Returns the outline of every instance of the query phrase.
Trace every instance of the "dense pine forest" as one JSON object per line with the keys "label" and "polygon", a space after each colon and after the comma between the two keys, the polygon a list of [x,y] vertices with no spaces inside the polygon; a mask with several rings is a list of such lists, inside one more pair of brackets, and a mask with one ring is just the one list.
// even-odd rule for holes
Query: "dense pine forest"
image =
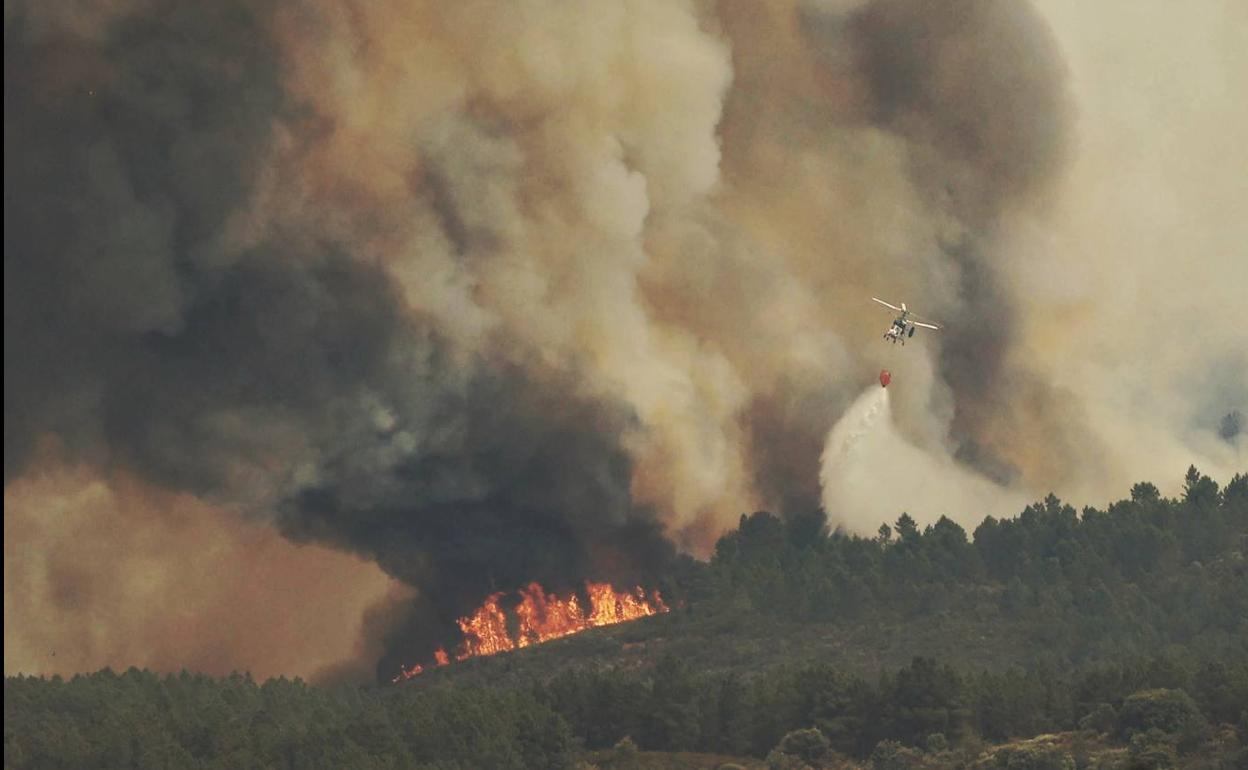
{"label": "dense pine forest", "polygon": [[823,514],[752,514],[721,538],[709,563],[684,559],[661,582],[675,608],[672,613],[430,672],[401,686],[311,686],[300,681],[103,671],[70,679],[11,677],[5,680],[5,768],[423,768],[830,767],[1129,768],[1248,767],[1248,475],[1238,475],[1223,488],[1193,468],[1178,499],[1164,499],[1153,484],[1143,483],[1105,510],[1076,510],[1051,496],[1009,520],[986,519],[970,534],[946,517],[921,530],[907,514],[869,539],[826,530]]}
{"label": "dense pine forest", "polygon": [[862,618],[912,621],[935,617],[990,620],[1023,629],[1029,642],[1026,659],[1061,665],[1147,653],[1177,644],[1194,654],[1243,656],[1248,644],[1248,595],[1244,556],[1248,549],[1248,476],[1238,475],[1223,489],[1191,467],[1181,500],[1163,500],[1154,484],[1142,483],[1132,488],[1131,499],[1114,503],[1105,511],[1087,508],[1080,512],[1051,496],[1010,520],[985,519],[970,536],[947,517],[920,531],[911,517],[903,513],[894,526],[883,525],[877,538],[866,539],[822,531],[822,515],[796,516],[785,521],[764,513],[742,518],[739,529],[722,537],[708,569],[694,571],[691,603],[721,617],[742,610],[780,620],[849,622]]}

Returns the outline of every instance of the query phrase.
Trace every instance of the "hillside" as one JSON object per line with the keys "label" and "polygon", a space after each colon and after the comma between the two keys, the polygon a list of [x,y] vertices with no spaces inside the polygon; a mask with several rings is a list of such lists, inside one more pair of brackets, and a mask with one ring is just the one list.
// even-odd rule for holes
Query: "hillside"
{"label": "hillside", "polygon": [[1248,476],[1236,476],[1224,489],[1192,468],[1181,499],[1163,499],[1152,484],[1137,484],[1128,500],[1078,513],[1052,496],[1008,520],[987,519],[969,535],[947,518],[921,531],[906,515],[871,539],[824,531],[821,516],[753,514],[721,539],[709,564],[684,559],[663,577],[661,588],[674,606],[670,613],[428,671],[397,687],[316,687],[296,682],[107,672],[72,679],[9,678],[5,686],[5,767],[600,767],[713,767],[732,761],[747,767],[1005,768],[1028,767],[1233,767],[1245,760],[1248,716]]}
{"label": "hillside", "polygon": [[445,680],[475,684],[538,681],[569,667],[634,669],[668,655],[683,659],[697,672],[763,671],[776,666],[819,661],[852,673],[869,674],[909,663],[916,656],[936,657],[961,669],[998,671],[1017,666],[1061,669],[1176,650],[1198,658],[1243,660],[1248,652],[1248,476],[1236,476],[1224,490],[1192,468],[1181,500],[1163,499],[1151,483],[1137,484],[1128,500],[1079,512],[1051,496],[1009,520],[986,519],[970,536],[947,517],[920,531],[907,514],[869,540],[823,530],[821,514],[780,518],[764,512],[742,517],[739,528],[722,537],[709,564],[686,559],[661,585],[677,609],[669,613],[548,642],[539,646],[430,671],[408,686],[428,686]]}

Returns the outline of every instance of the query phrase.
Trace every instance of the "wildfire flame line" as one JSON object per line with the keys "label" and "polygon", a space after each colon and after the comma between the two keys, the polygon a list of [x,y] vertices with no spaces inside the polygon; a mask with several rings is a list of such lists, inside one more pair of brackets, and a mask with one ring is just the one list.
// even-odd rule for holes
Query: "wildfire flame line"
{"label": "wildfire flame line", "polygon": [[[648,596],[641,586],[627,592],[616,592],[610,584],[587,582],[588,610],[582,607],[580,597],[574,593],[565,598],[545,591],[540,584],[533,582],[518,591],[520,601],[514,611],[517,630],[514,636],[509,632],[507,615],[500,605],[505,593],[501,592],[490,595],[472,615],[459,618],[458,624],[465,637],[453,656],[455,661],[519,649],[583,631],[591,628],[611,625],[665,612],[669,609],[656,589]],[[421,674],[426,669],[420,663],[403,668],[392,681],[397,683]],[[440,647],[433,655],[437,666],[450,665],[452,655]]]}

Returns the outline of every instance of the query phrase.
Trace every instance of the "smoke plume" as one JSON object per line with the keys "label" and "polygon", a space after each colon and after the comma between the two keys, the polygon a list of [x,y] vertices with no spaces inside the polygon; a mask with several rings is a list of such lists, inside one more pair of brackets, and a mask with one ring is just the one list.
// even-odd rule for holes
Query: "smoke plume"
{"label": "smoke plume", "polygon": [[[1194,56],[1191,79],[1151,56],[1144,22],[1061,2],[842,0],[767,3],[646,0],[603,6],[542,1],[398,2],[95,0],[64,8],[19,1],[5,5],[5,498],[26,501],[12,539],[6,511],[6,585],[42,585],[58,567],[17,551],[54,552],[60,565],[89,545],[39,519],[58,515],[57,492],[27,486],[72,468],[104,495],[165,495],[119,528],[193,508],[226,532],[277,531],[286,538],[253,558],[281,561],[291,543],[339,550],[377,565],[359,572],[360,655],[385,674],[455,634],[454,619],[489,593],[536,580],[557,591],[594,579],[634,585],[660,576],[677,547],[703,554],[743,510],[813,511],[834,495],[837,523],[874,531],[835,472],[820,479],[825,435],[882,365],[895,372],[890,439],[918,465],[994,507],[1052,490],[1098,501],[1149,474],[1175,474],[1193,460],[1217,475],[1243,464],[1245,442],[1218,439],[1217,419],[1248,404],[1248,356],[1221,311],[1243,290],[1244,198],[1243,100],[1244,15],[1229,1],[1200,17],[1165,8],[1176,52]],[[30,629],[60,612],[102,613],[113,635],[140,628],[92,593],[5,590],[5,617]],[[1207,101],[1159,122],[1150,90],[1103,60],[1087,29],[1114,28],[1121,61],[1139,62],[1163,97],[1179,98],[1197,80]],[[879,340],[888,320],[869,296],[904,301],[946,327],[901,351]],[[254,635],[277,648],[266,658],[308,672],[328,662],[282,636]],[[141,558],[121,547],[86,564],[122,583]],[[891,470],[866,463],[854,488],[891,484]],[[81,660],[170,660],[117,648]],[[6,670],[49,665],[6,654]],[[1174,256],[1190,247],[1203,256],[1193,269]],[[1157,145],[1175,152],[1141,161]]]}

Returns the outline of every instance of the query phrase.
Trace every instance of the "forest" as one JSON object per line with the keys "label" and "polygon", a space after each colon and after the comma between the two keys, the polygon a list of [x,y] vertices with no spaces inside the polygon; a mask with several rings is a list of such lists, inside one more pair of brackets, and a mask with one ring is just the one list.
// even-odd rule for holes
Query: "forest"
{"label": "forest", "polygon": [[[1223,487],[1191,467],[1180,497],[1168,500],[1149,482],[1104,509],[1076,509],[1051,496],[1010,519],[987,518],[970,534],[947,517],[921,529],[905,513],[870,539],[827,530],[822,512],[748,515],[719,540],[710,562],[682,559],[660,583],[675,608],[667,615],[578,635],[526,650],[449,666],[399,686],[311,685],[302,681],[107,670],[71,678],[8,677],[4,687],[5,768],[509,768],[746,767],[826,767],[1133,768],[1248,767],[1248,475],[1237,475]],[[888,633],[900,638],[891,655],[916,653],[903,661],[861,650]]]}

